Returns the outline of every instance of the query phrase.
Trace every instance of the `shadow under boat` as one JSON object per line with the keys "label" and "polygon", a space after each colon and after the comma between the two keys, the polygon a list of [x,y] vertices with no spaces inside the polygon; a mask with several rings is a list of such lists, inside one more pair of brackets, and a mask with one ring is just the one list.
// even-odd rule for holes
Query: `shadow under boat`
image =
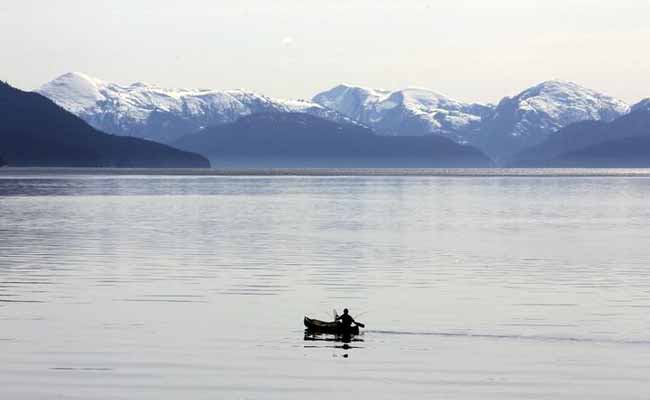
{"label": "shadow under boat", "polygon": [[316,342],[320,341],[324,342],[341,343],[343,344],[335,347],[345,348],[344,349],[350,348],[354,348],[358,347],[350,344],[363,343],[365,340],[357,335],[341,334],[341,335],[322,333],[314,332],[308,329],[305,329],[304,334],[304,341],[312,341]]}

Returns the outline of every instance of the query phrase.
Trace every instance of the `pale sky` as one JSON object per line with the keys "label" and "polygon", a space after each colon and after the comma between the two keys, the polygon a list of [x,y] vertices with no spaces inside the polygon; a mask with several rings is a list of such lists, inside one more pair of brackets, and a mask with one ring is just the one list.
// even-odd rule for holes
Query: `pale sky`
{"label": "pale sky", "polygon": [[201,0],[0,0],[0,79],[24,89],[33,89],[65,72],[76,71],[121,84],[141,81],[174,87],[228,89],[243,88],[282,98],[310,98],[316,93],[342,83],[390,89],[421,87],[433,89],[459,100],[493,102],[545,80],[557,78],[573,81],[633,103],[650,95],[650,0],[542,0],[429,0],[347,0],[245,0],[229,1]]}

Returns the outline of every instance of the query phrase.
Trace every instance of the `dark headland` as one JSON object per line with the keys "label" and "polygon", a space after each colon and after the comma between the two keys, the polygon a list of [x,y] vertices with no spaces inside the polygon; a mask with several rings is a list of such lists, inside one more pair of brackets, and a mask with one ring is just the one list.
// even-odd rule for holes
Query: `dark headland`
{"label": "dark headland", "polygon": [[56,105],[50,100],[36,93],[22,91],[0,81],[0,154],[8,166],[77,167],[186,168],[205,168],[210,166],[208,160],[200,155],[178,150],[162,144],[136,138],[111,135],[98,131],[79,118]]}

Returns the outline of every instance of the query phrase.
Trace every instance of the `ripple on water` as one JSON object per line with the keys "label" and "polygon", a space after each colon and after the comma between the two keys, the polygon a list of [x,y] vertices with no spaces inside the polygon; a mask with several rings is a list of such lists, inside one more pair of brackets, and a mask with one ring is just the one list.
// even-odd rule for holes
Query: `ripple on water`
{"label": "ripple on water", "polygon": [[[606,171],[588,171],[557,178],[562,172],[540,171],[512,178],[476,171],[445,173],[419,170],[415,176],[236,176],[127,176],[56,176],[0,178],[0,317],[6,350],[0,370],[2,389],[16,398],[41,398],[36,391],[88,398],[101,397],[108,386],[113,397],[160,398],[229,398],[346,397],[351,382],[359,393],[378,398],[425,397],[435,393],[442,398],[554,398],[570,392],[581,398],[637,398],[647,391],[650,291],[648,210],[649,178],[595,178]],[[369,327],[361,342],[344,349],[338,342],[304,342],[301,317],[336,307],[375,311],[362,317]],[[400,171],[367,171],[369,175],[394,174]]]}

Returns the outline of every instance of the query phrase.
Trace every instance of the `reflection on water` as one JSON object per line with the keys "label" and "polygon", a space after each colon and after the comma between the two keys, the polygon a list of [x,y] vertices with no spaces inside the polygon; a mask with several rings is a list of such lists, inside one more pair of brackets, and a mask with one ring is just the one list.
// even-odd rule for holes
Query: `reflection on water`
{"label": "reflection on water", "polygon": [[[146,398],[332,398],[355,392],[376,398],[430,397],[467,399],[482,398],[610,398],[642,399],[648,391],[647,372],[650,368],[650,255],[647,250],[650,188],[647,171],[626,171],[631,177],[557,176],[501,177],[491,171],[488,177],[436,176],[232,176],[19,174],[14,172],[0,174],[0,339],[4,357],[0,369],[0,397],[15,399],[81,399]],[[349,307],[370,326],[363,335],[349,339],[304,335],[302,315],[328,316],[327,309]]]}
{"label": "reflection on water", "polygon": [[[358,346],[353,346],[349,343],[359,343],[364,341],[363,338],[358,335],[342,334],[344,335],[323,334],[315,333],[305,329],[304,336],[304,340],[310,342],[327,342],[342,343],[333,347],[338,348],[345,349],[358,348],[362,348]],[[312,347],[317,347],[315,346],[309,346]]]}
{"label": "reflection on water", "polygon": [[333,357],[341,356],[346,359],[350,357],[350,350],[364,348],[360,345],[365,341],[362,337],[363,334],[359,335],[343,334],[339,335],[316,333],[309,331],[307,328],[304,333],[304,341],[310,343],[303,346],[304,349],[320,349],[327,348],[341,350],[341,354],[334,353]]}

